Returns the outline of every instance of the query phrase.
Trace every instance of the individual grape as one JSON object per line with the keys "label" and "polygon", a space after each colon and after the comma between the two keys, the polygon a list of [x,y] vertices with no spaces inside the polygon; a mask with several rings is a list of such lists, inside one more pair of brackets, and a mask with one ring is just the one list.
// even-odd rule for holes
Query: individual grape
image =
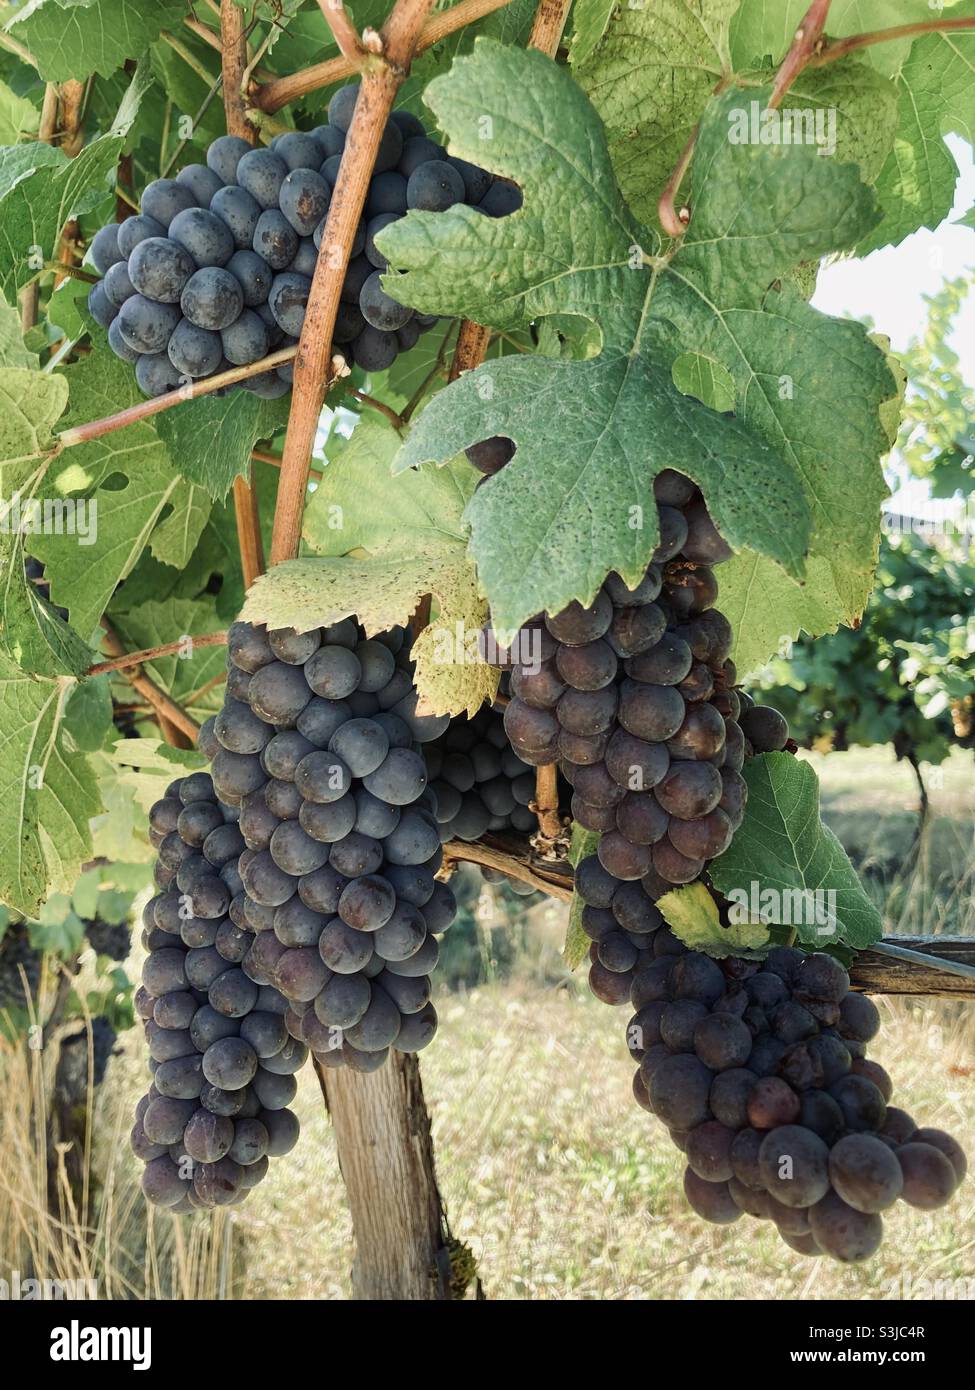
{"label": "individual grape", "polygon": [[305,675],[308,684],[315,693],[329,700],[342,700],[358,688],[362,668],[354,653],[342,646],[325,644],[306,662]]}
{"label": "individual grape", "polygon": [[483,212],[494,218],[505,217],[516,211],[522,206],[523,196],[520,189],[512,181],[502,178],[495,178],[478,205]]}
{"label": "individual grape", "polygon": [[332,867],[349,879],[363,874],[373,874],[383,862],[384,845],[366,836],[352,832],[332,845],[329,856]]}
{"label": "individual grape", "polygon": [[127,265],[123,260],[112,265],[106,273],[102,282],[105,294],[111,303],[119,307],[136,291],[128,274]]}
{"label": "individual grape", "polygon": [[712,1078],[711,1072],[694,1056],[679,1054],[663,1061],[655,1072],[649,1087],[650,1100],[655,1113],[670,1128],[692,1129],[710,1118],[708,1099]]}
{"label": "individual grape", "polygon": [[809,1223],[812,1236],[823,1251],[841,1262],[857,1262],[867,1258],[879,1248],[883,1232],[882,1218],[877,1214],[866,1214],[854,1210],[835,1192],[831,1190],[809,1209]]}
{"label": "individual grape", "polygon": [[394,333],[381,330],[367,324],[360,334],[352,341],[351,348],[355,363],[368,372],[382,372],[392,365],[398,351],[398,344]]}
{"label": "individual grape", "polygon": [[[786,1082],[776,1077],[761,1075],[748,1100],[748,1115],[750,1126],[760,1130],[772,1130],[781,1126],[793,1126],[799,1117],[800,1105],[798,1096]],[[757,1069],[749,1058],[749,1070]]]}
{"label": "individual grape", "polygon": [[630,734],[649,742],[661,742],[671,739],[690,717],[690,711],[685,715],[685,704],[679,693],[671,687],[651,685],[626,678],[619,687],[619,722]]}
{"label": "individual grape", "polygon": [[211,831],[224,824],[222,814],[215,803],[198,802],[181,809],[177,822],[177,831],[184,844],[197,847],[202,846]]}
{"label": "individual grape", "polygon": [[121,359],[132,364],[138,363],[141,355],[127,344],[121,333],[121,329],[115,316],[108,325],[108,340],[109,346],[115,355]]}
{"label": "individual grape", "polygon": [[683,760],[670,767],[655,787],[655,798],[669,814],[683,821],[690,821],[709,814],[718,806],[724,787],[720,774],[710,763]]}
{"label": "individual grape", "polygon": [[725,722],[711,704],[698,702],[687,706],[683,721],[677,730],[667,738],[668,749],[673,759],[690,759],[705,760],[716,756],[724,746],[726,737]]}
{"label": "individual grape", "polygon": [[161,223],[146,215],[135,215],[127,218],[117,226],[117,248],[121,259],[128,260],[137,245],[142,241],[150,237],[165,238],[166,228]]}
{"label": "individual grape", "polygon": [[698,1216],[712,1224],[730,1224],[739,1219],[741,1213],[732,1196],[727,1182],[708,1182],[697,1175],[689,1166],[685,1171],[683,1186],[686,1199]]}
{"label": "individual grape", "polygon": [[205,208],[209,207],[213,197],[223,185],[221,178],[208,165],[192,164],[183,168],[177,175],[176,182],[187,187],[198,205]]}
{"label": "individual grape", "polygon": [[221,798],[227,804],[238,804],[242,798],[258,789],[264,781],[264,774],[258,756],[237,754],[222,748],[215,757],[211,767],[215,783]]}
{"label": "individual grape", "polygon": [[177,214],[168,228],[169,238],[187,251],[198,268],[225,266],[236,250],[233,234],[225,222],[213,212],[197,207],[191,207]]}
{"label": "individual grape", "polygon": [[818,1135],[798,1125],[790,1124],[772,1129],[763,1139],[759,1153],[759,1168],[765,1188],[778,1201],[789,1208],[806,1208],[819,1201],[830,1188],[830,1150]]}
{"label": "individual grape", "polygon": [[184,1132],[183,1141],[187,1155],[198,1163],[214,1163],[228,1153],[234,1140],[235,1128],[233,1120],[227,1117],[211,1113],[204,1109],[198,1109],[190,1119]]}
{"label": "individual grape", "polygon": [[274,910],[273,930],[278,940],[288,947],[316,945],[325,924],[325,916],[310,909],[296,894],[285,904]]}
{"label": "individual grape", "polygon": [[275,137],[271,144],[271,148],[278,158],[284,161],[290,171],[309,171],[318,167],[322,159],[322,152],[320,143],[314,132],[308,133],[291,130]]}
{"label": "individual grape", "polygon": [[241,1165],[250,1166],[265,1156],[270,1139],[266,1126],[257,1118],[240,1118],[234,1126],[234,1139],[229,1151],[230,1159]]}
{"label": "individual grape", "polygon": [[918,1140],[916,1136],[911,1141],[897,1148],[896,1157],[903,1177],[903,1187],[900,1194],[909,1205],[925,1210],[931,1210],[946,1204],[957,1186],[956,1171],[951,1161],[938,1147]]}
{"label": "individual grape", "polygon": [[239,162],[242,156],[250,152],[251,148],[247,141],[240,137],[229,135],[225,135],[214,140],[208,148],[206,157],[208,165],[224,183],[231,184],[236,180]]}
{"label": "individual grape", "polygon": [[297,819],[302,805],[302,793],[294,783],[271,778],[264,786],[264,798],[269,809],[280,820]]}
{"label": "individual grape", "polygon": [[774,752],[783,749],[788,738],[788,725],[782,715],[776,710],[768,706],[757,706],[743,712],[738,721],[744,735],[751,742],[756,753]]}
{"label": "individual grape", "polygon": [[327,845],[340,841],[356,827],[356,807],[354,799],[348,794],[329,804],[303,800],[299,812],[298,820],[303,830],[315,840]]}
{"label": "individual grape", "polygon": [[[851,1065],[843,1070],[851,1070],[856,1075],[862,1076],[873,1083],[880,1092],[885,1102],[889,1101],[893,1092],[893,1083],[886,1070],[877,1063],[869,1059],[863,1058],[854,1058]],[[838,1040],[834,1040],[837,1046],[843,1046]]]}
{"label": "individual grape", "polygon": [[691,669],[694,658],[689,646],[681,637],[666,631],[659,641],[652,647],[628,659],[625,664],[626,672],[631,678],[651,684],[675,686],[686,678]]}
{"label": "individual grape", "polygon": [[637,607],[625,607],[616,609],[606,640],[618,657],[631,659],[656,647],[665,632],[666,620],[662,611],[655,603],[647,603]]}
{"label": "individual grape", "polygon": [[293,1076],[301,1067],[308,1056],[308,1048],[301,1040],[289,1038],[282,1049],[263,1061],[260,1070],[280,1077]]}
{"label": "individual grape", "polygon": [[176,369],[172,364],[167,353],[163,351],[157,353],[140,355],[135,365],[135,377],[140,389],[146,396],[155,397],[176,389],[181,385],[181,379]]}
{"label": "individual grape", "polygon": [[689,1167],[697,1177],[709,1183],[727,1182],[733,1178],[733,1170],[731,1160],[731,1149],[735,1136],[735,1131],[716,1120],[709,1120],[693,1128],[688,1135],[685,1151]]}
{"label": "individual grape", "polygon": [[170,1209],[183,1200],[188,1184],[181,1176],[177,1166],[168,1155],[164,1154],[147,1161],[141,1180],[141,1186],[143,1193],[152,1204]]}
{"label": "individual grape", "polygon": [[431,159],[419,164],[409,176],[407,184],[407,206],[411,209],[418,209],[430,212],[442,212],[465,198],[465,188],[463,179],[456,169],[443,160]]}
{"label": "individual grape", "polygon": [[858,1211],[867,1213],[880,1212],[894,1203],[903,1190],[904,1178],[898,1158],[882,1140],[870,1134],[854,1133],[839,1139],[829,1154],[829,1178],[837,1194],[849,1205]]}
{"label": "individual grape", "polygon": [[[252,241],[252,248],[274,271],[284,271],[293,260],[299,247],[298,234],[280,211],[274,208],[262,212],[256,225]],[[290,331],[277,315],[279,323],[286,333]]]}
{"label": "individual grape", "polygon": [[346,924],[362,931],[376,931],[388,923],[396,906],[396,894],[388,880],[378,875],[364,875],[351,882],[343,889],[338,906],[339,915]]}
{"label": "individual grape", "polygon": [[[967,1173],[967,1158],[965,1152],[954,1138],[942,1130],[935,1128],[921,1128],[912,1131],[899,1141],[903,1144],[908,1141],[924,1144],[935,1148],[945,1156],[951,1164],[955,1172],[956,1182],[960,1185]],[[883,1133],[890,1133],[890,1120],[895,1111],[889,1107]],[[903,1115],[902,1111],[895,1114]],[[905,1117],[909,1122],[911,1117]]]}
{"label": "individual grape", "polygon": [[718,1072],[731,1068],[743,1068],[752,1050],[752,1037],[746,1025],[729,1013],[716,1012],[701,1020],[694,1030],[693,1045],[698,1058],[713,1071]]}
{"label": "individual grape", "polygon": [[838,1103],[843,1113],[847,1129],[854,1131],[878,1131],[883,1127],[886,1109],[882,1094],[872,1082],[861,1076],[846,1075],[831,1087],[829,1093]]}
{"label": "individual grape", "polygon": [[275,863],[270,853],[265,850],[257,853],[241,871],[241,875],[248,893],[260,906],[277,907],[288,901],[295,891],[296,886],[294,878]]}
{"label": "individual grape", "polygon": [[156,302],[138,293],[128,298],[118,311],[119,333],[130,348],[144,354],[162,353],[167,347],[170,337],[182,317],[177,305]]}
{"label": "individual grape", "polygon": [[865,1043],[871,1041],[879,1030],[880,1024],[880,1016],[875,1004],[866,995],[850,992],[843,997],[840,1006],[840,1017],[838,1028],[841,1037]]}
{"label": "individual grape", "polygon": [[241,1037],[228,1036],[217,1040],[209,1046],[203,1056],[202,1063],[203,1074],[208,1082],[225,1090],[238,1090],[252,1081],[257,1071],[257,1057],[252,1047]]}
{"label": "individual grape", "polygon": [[682,547],[682,554],[688,560],[696,563],[709,565],[718,564],[731,558],[733,551],[718,533],[703,501],[697,501],[683,513],[689,530]]}
{"label": "individual grape", "polygon": [[711,860],[722,854],[730,845],[733,833],[731,821],[720,809],[715,809],[707,815],[693,821],[671,820],[668,831],[671,844],[689,860]]}
{"label": "individual grape", "polygon": [[340,975],[352,975],[363,969],[372,958],[374,947],[373,936],[349,926],[336,917],[325,928],[319,940],[318,949],[321,959],[330,970]]}
{"label": "individual grape", "polygon": [[425,765],[420,754],[409,748],[391,748],[378,768],[363,778],[363,784],[367,791],[381,800],[396,806],[405,806],[418,799],[426,787],[427,777]]}
{"label": "individual grape", "polygon": [[168,344],[168,354],[173,364],[182,375],[193,377],[202,377],[210,375],[218,369],[222,360],[222,344],[218,334],[197,327],[183,317],[173,331]]}
{"label": "individual grape", "polygon": [[359,295],[359,307],[367,323],[377,330],[389,333],[401,328],[411,318],[413,311],[390,296],[384,289],[382,284],[383,272],[375,269],[365,281]]}
{"label": "individual grape", "polygon": [[250,702],[254,712],[268,723],[289,727],[294,725],[296,720],[311,698],[311,691],[302,669],[276,660],[264,666],[253,675],[248,692]]}
{"label": "individual grape", "polygon": [[374,1052],[382,1050],[394,1042],[400,1030],[401,1022],[399,1011],[390,996],[373,981],[369,1006],[358,1022],[345,1029],[346,1039],[351,1045],[363,1051]]}
{"label": "individual grape", "polygon": [[190,949],[186,956],[186,973],[189,984],[196,990],[207,991],[216,978],[227,969],[227,964],[213,946]]}
{"label": "individual grape", "polygon": [[221,343],[224,357],[232,364],[242,366],[259,360],[266,355],[269,350],[265,325],[259,315],[248,309],[244,309],[234,322],[221,331]]}
{"label": "individual grape", "polygon": [[660,540],[652,556],[653,562],[660,564],[673,558],[681,550],[687,535],[687,524],[682,513],[676,509],[662,504],[658,509]]}
{"label": "individual grape", "polygon": [[322,867],[329,859],[329,847],[315,839],[295,819],[281,823],[274,831],[270,840],[269,851],[277,867],[295,878],[309,874]]}
{"label": "individual grape", "polygon": [[461,176],[464,183],[465,193],[465,201],[471,205],[479,204],[488,191],[492,182],[492,175],[486,170],[481,167],[459,158],[450,155],[447,161]]}
{"label": "individual grape", "polygon": [[153,219],[167,229],[176,216],[181,212],[194,207],[195,199],[190,189],[174,180],[162,178],[151,182],[144,190],[141,200],[141,212],[145,216]]}
{"label": "individual grape", "polygon": [[252,149],[240,158],[236,173],[236,182],[248,192],[263,209],[275,209],[278,205],[281,188],[289,172],[287,164],[270,149]]}
{"label": "individual grape", "polygon": [[206,1209],[233,1203],[242,1186],[244,1168],[226,1156],[215,1163],[198,1165],[195,1171],[193,1181],[195,1193],[200,1205]]}
{"label": "individual grape", "polygon": [[651,852],[647,846],[631,844],[623,835],[616,831],[610,831],[601,838],[597,851],[601,863],[606,870],[616,878],[626,881],[640,879],[648,870],[651,863]]}
{"label": "individual grape", "polygon": [[240,284],[234,275],[228,271],[215,266],[210,266],[193,273],[183,289],[180,299],[180,305],[185,319],[200,329],[216,331],[226,328],[238,318],[243,307],[243,292]]}
{"label": "individual grape", "polygon": [[355,648],[355,653],[360,665],[359,690],[362,692],[375,693],[385,688],[394,675],[395,669],[395,661],[391,652],[380,642],[373,640],[359,642]]}

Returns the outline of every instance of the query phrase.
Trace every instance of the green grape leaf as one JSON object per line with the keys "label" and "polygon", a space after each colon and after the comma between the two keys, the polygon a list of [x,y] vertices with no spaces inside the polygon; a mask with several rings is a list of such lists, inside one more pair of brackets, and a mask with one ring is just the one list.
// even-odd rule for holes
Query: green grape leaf
{"label": "green grape leaf", "polygon": [[955,224],[975,228],[975,206],[968,213],[955,220]]}
{"label": "green grape leaf", "polygon": [[44,563],[52,602],[68,608],[72,625],[79,633],[94,634],[117,585],[131,572],[142,553],[162,512],[177,494],[182,482],[170,464],[167,452],[149,425],[138,423],[112,435],[118,448],[124,435],[130,436],[124,476],[116,473],[108,477],[86,501],[93,524],[89,533],[90,541],[66,545],[62,535],[42,535],[32,538],[31,553]]}
{"label": "green grape leaf", "polygon": [[119,769],[123,785],[145,815],[154,802],[162,798],[169,783],[192,772],[207,769],[207,761],[201,751],[195,749],[187,750],[174,748],[157,739],[149,738],[120,738],[109,755]]}
{"label": "green grape leaf", "polygon": [[569,54],[575,76],[601,116],[609,134],[609,149],[620,185],[633,211],[650,225],[656,222],[656,203],[717,82],[730,72],[729,24],[741,0],[657,0],[651,4],[608,3],[604,0],[583,0],[574,9],[576,32]]}
{"label": "green grape leaf", "polygon": [[221,644],[197,647],[191,642],[194,635],[204,635],[220,629],[211,597],[194,600],[170,598],[157,602],[148,602],[115,617],[114,624],[127,651],[139,651],[176,641],[183,642],[180,651],[145,662],[143,669],[179,703],[200,718],[221,707],[223,699],[223,688],[215,687],[198,696],[197,692],[215,678],[222,676],[226,668],[226,647]]}
{"label": "green grape leaf", "polygon": [[[585,905],[577,892],[573,892],[562,959],[570,970],[574,970],[587,959],[590,944],[590,940],[582,929],[581,922],[582,913]],[[574,870],[581,860],[595,853],[600,839],[599,833],[586,830],[577,823],[573,823],[569,852],[569,860]]]}
{"label": "green grape leaf", "polygon": [[68,399],[67,385],[61,377],[29,369],[3,366],[0,371],[0,496],[8,502],[27,484],[37,467],[37,462],[54,447],[53,427],[63,412]]}
{"label": "green grape leaf", "polygon": [[204,488],[181,479],[170,500],[171,513],[157,525],[151,536],[150,547],[155,559],[182,570],[188,563],[200,539],[210,515],[212,504]]}
{"label": "green grape leaf", "polygon": [[0,655],[0,899],[26,916],[34,916],[49,892],[71,892],[82,864],[91,857],[90,818],[101,810],[95,780],[86,759],[64,748],[60,728],[67,698],[75,684],[69,678],[37,679]]}
{"label": "green grape leaf", "polygon": [[64,732],[78,749],[88,754],[100,750],[113,726],[113,710],[109,677],[106,673],[77,683],[67,701],[63,721]]}
{"label": "green grape leaf", "polygon": [[15,308],[0,302],[0,368],[10,368],[28,370],[37,370],[39,366],[39,356],[29,349],[25,342],[21,327],[21,316]]}
{"label": "green grape leaf", "polygon": [[55,0],[34,0],[8,20],[6,30],[32,53],[43,79],[55,82],[85,78],[96,72],[107,79],[128,60],[142,55],[164,28],[179,29],[187,9],[185,0],[95,0],[65,8]]}
{"label": "green grape leaf", "polygon": [[689,949],[702,951],[718,960],[733,954],[757,959],[769,942],[769,929],[760,923],[744,922],[737,925],[723,926],[720,920],[718,906],[714,898],[703,883],[699,882],[672,890],[656,901],[657,906],[674,933]]}
{"label": "green grape leaf", "polygon": [[13,145],[36,134],[39,122],[39,111],[27,98],[18,95],[4,82],[0,82],[0,145]]}
{"label": "green grape leaf", "polygon": [[206,396],[185,402],[157,417],[156,428],[159,437],[168,447],[170,456],[184,478],[204,489],[213,500],[220,501],[227,496],[236,477],[248,473],[252,448],[257,440],[271,436],[287,422],[290,397],[266,402],[244,390],[237,390],[224,397]]}
{"label": "green grape leaf", "polygon": [[476,637],[487,616],[468,551],[463,513],[477,478],[468,463],[459,461],[442,470],[390,477],[390,466],[401,439],[385,422],[361,419],[348,442],[334,456],[306,509],[303,534],[306,545],[324,559],[304,558],[276,566],[252,586],[242,614],[249,620],[305,629],[355,614],[369,634],[408,622],[422,596],[431,593],[438,603],[435,617],[414,642],[415,681],[423,711],[472,714],[496,693],[498,672],[478,659]]}
{"label": "green grape leaf", "polygon": [[[138,803],[128,779],[129,771],[113,760],[109,752],[99,752],[90,756],[89,762],[97,779],[100,799],[105,811],[91,819],[93,855],[109,860],[113,871],[122,863],[142,863],[155,857],[155,850],[148,839],[145,809]],[[168,783],[162,782],[162,791]],[[84,911],[83,916],[92,915]]]}
{"label": "green grape leaf", "polygon": [[713,885],[732,903],[732,922],[738,917],[794,928],[801,943],[818,947],[838,940],[860,950],[883,935],[881,915],[865,892],[841,844],[820,819],[818,780],[810,764],[787,753],[773,753],[747,760],[742,773],[748,785],[748,801],[744,820],[728,849],[708,866]]}
{"label": "green grape leaf", "polygon": [[[953,132],[971,143],[975,136],[975,32],[962,32],[925,35],[916,41],[898,77],[898,132],[876,186],[884,216],[882,222],[860,242],[857,255],[865,255],[876,248],[897,244],[920,227],[935,229],[951,213],[959,167],[942,137]],[[975,15],[975,7],[967,3],[951,13]]]}
{"label": "green grape leaf", "polygon": [[734,411],[736,396],[734,381],[729,371],[720,362],[696,352],[682,353],[673,362],[671,372],[674,384],[681,393],[693,397],[711,409],[721,412]]}
{"label": "green grape leaf", "polygon": [[[68,159],[62,152],[46,144],[32,143],[0,148],[0,290],[11,303],[19,290],[55,255],[61,230],[68,219],[91,210],[104,198],[112,184],[126,134],[132,123],[149,79],[142,64],[134,74],[111,130],[87,144],[74,159]],[[74,69],[67,75],[78,77]]]}
{"label": "green grape leaf", "polygon": [[[507,219],[483,219],[464,207],[439,215],[412,213],[380,234],[383,250],[406,275],[406,296],[423,312],[460,314],[506,329],[555,312],[599,320],[603,352],[587,361],[550,361],[522,354],[487,363],[437,394],[419,417],[396,463],[397,470],[447,459],[482,437],[504,433],[519,447],[511,464],[477,490],[469,508],[473,554],[500,633],[507,633],[539,610],[557,611],[573,598],[588,603],[611,568],[635,584],[658,543],[651,480],[662,466],[681,470],[699,484],[718,528],[737,552],[756,551],[801,587],[814,517],[814,548],[830,558],[822,578],[838,619],[855,617],[865,598],[879,535],[878,501],[884,492],[879,460],[887,445],[878,410],[896,389],[880,354],[860,327],[821,316],[781,282],[795,265],[857,242],[878,214],[855,166],[824,160],[813,147],[735,144],[727,137],[740,92],[713,100],[702,121],[689,187],[695,215],[682,245],[655,256],[639,249],[645,238],[621,202],[596,114],[565,73],[536,53],[516,53],[483,42],[428,89],[427,100],[450,132],[450,149],[512,178],[524,188],[524,207]],[[736,383],[736,415],[719,415],[676,391],[669,370],[684,350],[720,361]],[[839,484],[822,500],[824,477],[842,472],[846,510],[833,506]],[[877,407],[876,428],[863,428],[864,401]],[[853,515],[848,504],[851,485],[865,505]],[[782,380],[792,371],[795,385],[789,400]],[[842,453],[846,472],[832,466]]]}
{"label": "green grape leaf", "polygon": [[66,893],[55,893],[42,905],[36,921],[29,924],[29,941],[34,949],[55,954],[64,959],[69,959],[81,950],[84,938],[84,923],[73,909],[71,897]]}

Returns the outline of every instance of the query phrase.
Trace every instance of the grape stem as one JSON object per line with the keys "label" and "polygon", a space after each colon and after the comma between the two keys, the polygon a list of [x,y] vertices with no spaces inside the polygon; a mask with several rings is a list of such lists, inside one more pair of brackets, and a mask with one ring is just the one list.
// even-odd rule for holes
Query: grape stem
{"label": "grape stem", "polygon": [[[222,94],[228,135],[238,135],[252,145],[257,144],[257,131],[247,118],[243,89],[248,57],[242,10],[233,0],[220,0]],[[258,503],[251,468],[246,478],[239,476],[234,479],[233,490],[235,517],[244,586],[247,590],[265,570],[263,544]]]}
{"label": "grape stem", "polygon": [[57,436],[58,446],[56,451],[98,438],[176,406],[187,400],[210,394],[224,387],[263,373],[294,359],[298,349],[291,347],[278,351],[254,363],[198,380],[189,385],[140,402],[117,413],[64,431]]}
{"label": "grape stem", "polygon": [[188,646],[193,649],[225,644],[227,640],[227,632],[223,630],[208,634],[181,639],[139,651],[122,654],[92,665],[86,673],[91,676],[122,670],[168,655],[183,651]]}
{"label": "grape stem", "polygon": [[822,39],[807,63],[810,67],[819,67],[840,59],[851,53],[875,44],[928,34],[968,30],[975,28],[975,17],[962,18],[944,18],[936,20],[918,22],[859,34],[836,40]]}
{"label": "grape stem", "polygon": [[[268,450],[254,449],[252,452],[251,456],[254,460],[280,469],[282,465],[282,457]],[[309,477],[317,480],[321,479],[323,475],[321,471],[313,468],[309,470]]]}
{"label": "grape stem", "polygon": [[[351,61],[343,55],[262,84],[252,93],[253,104],[270,115],[298,98],[355,74],[359,69],[359,63]],[[449,9],[428,18],[424,24],[414,50],[417,56],[453,32],[509,4],[512,0],[462,0]]]}
{"label": "grape stem", "polygon": [[341,53],[353,66],[357,70],[361,70],[368,60],[369,55],[351,18],[341,0],[319,0],[319,7]]}
{"label": "grape stem", "polygon": [[382,29],[383,57],[372,57],[363,76],[336,183],[332,195],[295,360],[292,397],[275,515],[270,559],[272,564],[297,556],[311,456],[325,394],[334,377],[331,341],[349,254],[359,221],[383,132],[397,91],[408,71],[420,31],[433,0],[398,0]]}
{"label": "grape stem", "polygon": [[806,66],[821,41],[831,5],[831,0],[813,0],[796,32],[792,45],[779,68],[768,105],[769,110],[777,109],[788,90]]}
{"label": "grape stem", "polygon": [[[194,746],[199,732],[199,727],[180,705],[167,694],[138,666],[129,666],[122,669],[123,678],[142,696],[155,712],[164,740],[172,746],[188,748]],[[100,622],[104,632],[104,644],[113,657],[126,657],[123,642],[104,616]]]}
{"label": "grape stem", "polygon": [[406,428],[407,420],[386,404],[354,388],[350,388],[349,394],[358,401],[376,410],[385,416],[400,433]]}
{"label": "grape stem", "polygon": [[536,786],[535,797],[530,807],[537,817],[539,828],[538,838],[541,842],[537,847],[549,852],[564,836],[564,828],[558,807],[558,787],[557,764],[541,765],[536,768]]}

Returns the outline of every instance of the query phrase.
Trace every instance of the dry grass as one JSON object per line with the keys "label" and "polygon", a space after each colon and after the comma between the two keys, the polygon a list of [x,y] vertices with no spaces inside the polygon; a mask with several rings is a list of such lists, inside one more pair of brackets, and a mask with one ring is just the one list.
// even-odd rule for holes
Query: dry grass
{"label": "dry grass", "polygon": [[[681,1161],[665,1133],[630,1098],[631,1067],[621,1044],[626,1010],[608,1011],[559,970],[554,952],[562,915],[548,908],[537,913],[536,947],[509,978],[441,996],[442,1026],[437,1042],[424,1056],[424,1084],[433,1119],[440,1179],[454,1233],[471,1244],[488,1295],[495,1298],[875,1299],[905,1292],[903,1279],[970,1279],[975,1294],[975,1183],[969,1182],[945,1212],[923,1213],[898,1205],[889,1217],[883,1250],[865,1266],[848,1269],[794,1255],[767,1227],[744,1218],[734,1228],[708,1228],[689,1213],[680,1189]],[[183,1221],[147,1216],[126,1139],[132,1108],[144,1085],[141,1040],[132,1033],[115,1061],[93,1118],[92,1174],[103,1185],[90,1228],[63,1200],[49,1209],[44,1158],[33,1132],[33,1116],[45,1113],[43,1055],[13,1048],[0,1053],[0,1279],[13,1269],[50,1278],[95,1278],[102,1297],[344,1298],[349,1296],[350,1225],[331,1134],[312,1072],[302,1074],[296,1105],[304,1127],[298,1147],[234,1213]],[[947,1002],[883,1000],[884,1028],[873,1052],[895,1077],[895,1100],[924,1123],[948,1128],[975,1153],[975,1012]],[[940,905],[952,899],[951,930],[972,929],[972,905],[958,885],[971,882],[971,781],[967,767],[953,766],[933,797],[938,820],[900,901],[899,920],[921,920],[921,896],[936,888]],[[854,858],[898,855],[910,837],[911,782],[901,777],[880,801],[855,755],[831,755],[824,805],[833,824],[852,816]],[[483,933],[477,955],[490,977],[491,935]]]}

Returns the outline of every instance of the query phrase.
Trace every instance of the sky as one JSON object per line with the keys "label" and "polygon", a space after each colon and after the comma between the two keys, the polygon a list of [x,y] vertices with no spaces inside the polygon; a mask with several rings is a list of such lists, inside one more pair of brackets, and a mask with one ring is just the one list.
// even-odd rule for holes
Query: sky
{"label": "sky", "polygon": [[[812,304],[830,315],[872,319],[878,330],[889,336],[894,350],[902,350],[924,327],[927,312],[923,297],[935,294],[945,282],[975,267],[975,228],[953,225],[953,221],[975,207],[975,164],[971,145],[953,136],[947,142],[961,170],[952,216],[934,232],[925,230],[913,234],[898,246],[881,249],[863,259],[839,261],[821,268]],[[970,295],[959,315],[950,342],[960,357],[965,381],[975,389],[975,294]],[[917,516],[928,516],[945,512],[948,506],[929,502],[927,483],[910,477],[895,492],[888,505],[893,510]]]}

